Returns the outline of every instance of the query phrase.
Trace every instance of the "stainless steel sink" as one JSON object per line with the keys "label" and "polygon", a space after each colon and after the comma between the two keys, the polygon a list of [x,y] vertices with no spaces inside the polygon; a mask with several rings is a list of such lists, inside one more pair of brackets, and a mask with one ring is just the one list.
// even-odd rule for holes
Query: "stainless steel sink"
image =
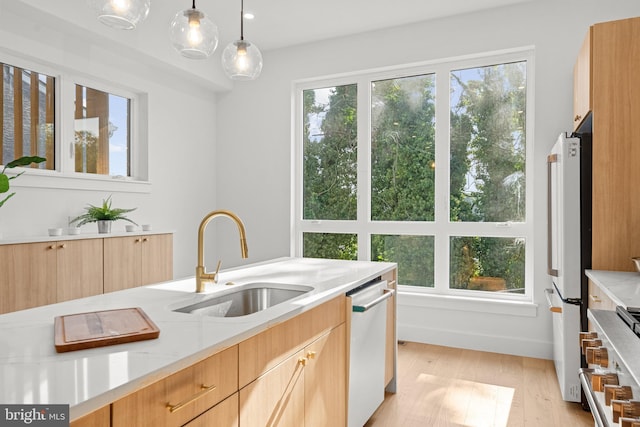
{"label": "stainless steel sink", "polygon": [[305,294],[313,289],[313,287],[297,285],[290,285],[270,283],[250,283],[252,284],[242,285],[241,289],[235,290],[172,310],[178,312],[205,315],[217,317],[237,317],[252,314],[269,308]]}

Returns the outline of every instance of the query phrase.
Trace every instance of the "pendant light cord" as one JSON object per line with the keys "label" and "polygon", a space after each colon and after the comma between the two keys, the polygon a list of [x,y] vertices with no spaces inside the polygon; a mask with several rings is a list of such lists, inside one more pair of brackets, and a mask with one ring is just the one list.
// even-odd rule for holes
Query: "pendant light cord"
{"label": "pendant light cord", "polygon": [[243,21],[244,17],[243,6],[243,0],[241,0],[241,33],[240,40],[244,40],[243,35]]}
{"label": "pendant light cord", "polygon": [[192,9],[196,9],[195,0],[193,0],[192,7]]}

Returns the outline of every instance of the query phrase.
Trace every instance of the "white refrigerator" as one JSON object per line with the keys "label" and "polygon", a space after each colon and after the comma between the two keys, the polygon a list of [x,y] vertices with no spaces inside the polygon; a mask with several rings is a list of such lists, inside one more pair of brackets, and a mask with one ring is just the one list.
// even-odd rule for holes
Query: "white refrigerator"
{"label": "white refrigerator", "polygon": [[553,320],[553,344],[554,362],[563,399],[567,401],[581,402],[581,388],[578,373],[581,363],[579,336],[581,328],[581,306],[583,299],[583,288],[586,289],[585,266],[590,266],[590,187],[590,173],[584,173],[591,168],[583,157],[587,157],[590,163],[590,138],[587,149],[583,149],[582,138],[572,135],[561,134],[557,140],[547,158],[548,186],[547,210],[548,214],[548,248],[547,252],[548,282],[545,294]]}

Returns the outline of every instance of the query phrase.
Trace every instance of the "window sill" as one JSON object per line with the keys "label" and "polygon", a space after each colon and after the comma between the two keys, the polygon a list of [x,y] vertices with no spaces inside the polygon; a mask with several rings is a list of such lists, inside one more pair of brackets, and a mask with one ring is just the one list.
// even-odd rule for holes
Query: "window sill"
{"label": "window sill", "polygon": [[[11,181],[11,188],[18,188],[22,187],[60,189],[79,190],[89,190],[113,192],[144,193],[151,193],[151,182],[136,180],[132,178],[116,178],[108,176],[95,176],[84,174],[64,174],[54,171],[32,170],[27,170],[19,179]],[[9,176],[14,172],[8,172]]]}
{"label": "window sill", "polygon": [[512,316],[533,317],[537,317],[538,304],[529,302],[466,297],[436,294],[430,294],[407,291],[401,287],[398,292],[398,305],[449,310],[471,312],[512,315]]}

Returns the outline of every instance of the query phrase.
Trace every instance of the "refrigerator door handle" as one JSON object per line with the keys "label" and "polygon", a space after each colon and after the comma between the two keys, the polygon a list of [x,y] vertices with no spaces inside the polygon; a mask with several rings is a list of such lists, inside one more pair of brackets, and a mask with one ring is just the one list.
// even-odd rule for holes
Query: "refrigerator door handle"
{"label": "refrigerator door handle", "polygon": [[547,301],[549,308],[550,311],[556,313],[562,313],[562,307],[558,307],[553,305],[551,298],[551,294],[555,293],[553,288],[547,288],[543,291],[545,292],[545,297]]}
{"label": "refrigerator door handle", "polygon": [[559,271],[553,268],[553,261],[552,257],[553,245],[553,238],[552,227],[553,221],[552,198],[553,183],[552,182],[552,165],[558,161],[557,154],[552,154],[547,156],[547,176],[548,180],[547,197],[547,271],[550,276],[558,277]]}

